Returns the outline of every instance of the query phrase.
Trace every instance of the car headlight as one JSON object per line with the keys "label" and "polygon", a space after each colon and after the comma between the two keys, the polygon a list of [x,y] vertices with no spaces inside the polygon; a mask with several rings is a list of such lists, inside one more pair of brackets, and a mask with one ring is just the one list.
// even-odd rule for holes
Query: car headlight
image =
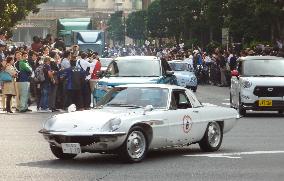
{"label": "car headlight", "polygon": [[191,82],[196,82],[196,77],[192,77],[190,81]]}
{"label": "car headlight", "polygon": [[108,122],[103,125],[102,130],[103,131],[108,131],[113,132],[119,129],[120,128],[121,120],[122,119],[116,118],[112,118],[114,119],[110,119]]}
{"label": "car headlight", "polygon": [[43,128],[47,130],[51,130],[50,129],[54,124],[56,122],[56,118],[55,117],[51,117],[51,118],[46,120],[43,125]]}
{"label": "car headlight", "polygon": [[244,89],[245,88],[249,88],[253,85],[252,84],[250,81],[246,80],[245,80],[242,85]]}

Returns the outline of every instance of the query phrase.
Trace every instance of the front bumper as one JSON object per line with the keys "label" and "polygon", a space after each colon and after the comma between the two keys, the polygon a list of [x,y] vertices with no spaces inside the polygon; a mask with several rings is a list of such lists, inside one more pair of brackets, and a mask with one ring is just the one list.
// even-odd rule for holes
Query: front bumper
{"label": "front bumper", "polygon": [[263,111],[273,111],[284,110],[284,101],[278,100],[272,100],[272,106],[259,106],[259,102],[258,100],[253,103],[243,103],[243,108],[246,110]]}
{"label": "front bumper", "polygon": [[61,147],[61,143],[79,143],[81,147],[82,152],[97,152],[114,150],[115,149],[122,145],[126,137],[126,133],[124,132],[70,132],[64,132],[48,131],[43,129],[39,131],[50,144],[55,146],[57,147]]}

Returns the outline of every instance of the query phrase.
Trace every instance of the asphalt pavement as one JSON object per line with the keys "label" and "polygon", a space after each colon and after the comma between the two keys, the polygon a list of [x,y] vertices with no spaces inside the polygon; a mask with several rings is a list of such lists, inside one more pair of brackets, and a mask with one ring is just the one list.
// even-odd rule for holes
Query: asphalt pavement
{"label": "asphalt pavement", "polygon": [[[128,164],[122,163],[117,155],[106,155],[85,153],[75,158],[74,160],[64,161],[56,159],[49,150],[48,144],[38,132],[41,129],[43,121],[55,113],[41,113],[35,112],[20,114],[21,113],[11,114],[0,113],[0,180],[52,180],[81,181],[85,180],[118,181],[162,181],[183,180],[206,181],[210,180],[214,181],[227,180],[240,181],[244,180],[263,181],[271,180],[280,181],[284,180],[284,146],[283,142],[284,134],[283,130],[284,126],[284,115],[280,115],[275,112],[267,112],[263,113],[249,112],[248,117],[242,118],[238,121],[237,125],[228,133],[224,135],[223,143],[219,151],[212,153],[202,153],[197,145],[191,145],[187,147],[150,152],[147,157],[143,162],[135,164]],[[196,94],[200,101],[207,105],[217,105],[229,107],[229,87],[199,86]]]}

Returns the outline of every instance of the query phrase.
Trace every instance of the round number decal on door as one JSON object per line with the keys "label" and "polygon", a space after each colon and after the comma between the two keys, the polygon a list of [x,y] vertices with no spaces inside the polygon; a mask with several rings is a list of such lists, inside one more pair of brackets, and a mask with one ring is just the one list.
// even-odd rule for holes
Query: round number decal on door
{"label": "round number decal on door", "polygon": [[183,132],[185,133],[189,133],[189,132],[191,129],[192,125],[192,121],[190,116],[189,115],[185,115],[183,118]]}

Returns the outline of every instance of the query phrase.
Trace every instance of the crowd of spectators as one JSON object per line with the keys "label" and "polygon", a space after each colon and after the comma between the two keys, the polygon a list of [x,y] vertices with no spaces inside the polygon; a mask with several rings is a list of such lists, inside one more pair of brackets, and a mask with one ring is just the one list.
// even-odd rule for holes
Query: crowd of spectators
{"label": "crowd of spectators", "polygon": [[[77,110],[82,110],[89,109],[91,104],[92,90],[90,82],[99,78],[98,76],[101,66],[100,60],[97,52],[80,52],[80,48],[77,44],[67,49],[62,39],[58,38],[53,41],[52,35],[47,35],[45,39],[34,36],[32,46],[7,47],[6,42],[0,39],[0,68],[10,74],[12,81],[1,83],[2,101],[3,109],[9,113],[13,113],[12,107],[14,106],[18,112],[26,112],[31,111],[28,106],[35,103],[39,112],[53,112],[61,109],[65,110],[72,104],[76,105]],[[171,48],[165,47],[144,46],[140,47],[133,46],[117,47],[106,47],[102,56],[107,57],[130,56],[140,55],[141,56],[157,56],[166,61],[175,60],[187,61],[193,68],[198,79],[198,84],[208,84],[225,87],[230,85],[230,72],[236,68],[238,57],[245,56],[261,55],[284,56],[282,44],[281,43],[277,49],[263,46],[258,46],[253,49],[247,49],[240,51],[233,49],[226,50],[218,48],[208,51],[201,50],[199,47],[188,49],[179,45]],[[12,98],[14,98],[15,105],[11,106]]]}
{"label": "crowd of spectators", "polygon": [[[92,79],[97,80],[97,74],[100,70],[101,65],[97,52],[79,52],[79,46],[73,46],[67,50],[64,43],[60,38],[53,42],[51,36],[47,36],[44,40],[34,36],[34,41],[30,47],[26,46],[8,48],[6,44],[3,40],[0,40],[0,68],[6,72],[8,72],[13,80],[1,83],[2,101],[3,109],[9,113],[13,113],[12,107],[15,107],[17,112],[28,112],[32,110],[28,108],[32,103],[36,104],[38,112],[53,112],[62,109],[66,110],[71,104],[75,104],[78,111],[81,110],[89,109],[91,104],[91,93],[90,80]],[[11,102],[15,102],[15,106],[11,106]],[[16,101],[10,101],[14,97]]]}

